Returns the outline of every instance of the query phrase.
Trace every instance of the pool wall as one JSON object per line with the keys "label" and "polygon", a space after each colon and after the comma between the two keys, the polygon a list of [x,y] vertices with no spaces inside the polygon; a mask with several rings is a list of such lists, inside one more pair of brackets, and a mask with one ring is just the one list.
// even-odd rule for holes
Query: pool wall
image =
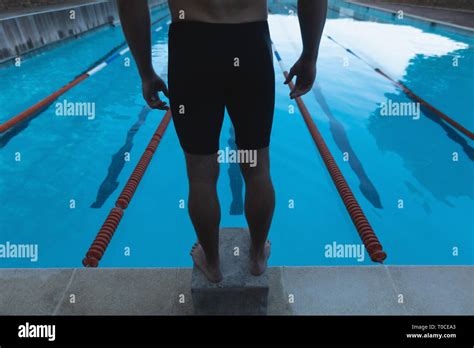
{"label": "pool wall", "polygon": [[[0,15],[0,64],[14,60],[15,58],[31,52],[43,47],[71,38],[75,38],[79,35],[100,27],[113,24],[118,21],[118,15],[116,1],[112,0],[110,1],[94,1],[84,4],[74,5],[67,7],[63,5],[51,8],[47,10],[39,8],[34,13],[14,12],[10,17],[7,11]],[[150,5],[154,8],[166,6],[166,0],[149,0]]]}
{"label": "pool wall", "polygon": [[474,3],[470,0],[362,0],[365,2],[369,2],[375,4],[385,4],[389,3],[396,4],[413,5],[420,6],[441,7],[459,9],[463,9],[474,10]]}
{"label": "pool wall", "polygon": [[[373,4],[353,2],[350,0],[329,0],[329,8],[359,20],[377,20],[391,22],[398,19],[399,13],[396,11],[376,6],[377,2]],[[436,32],[437,30],[446,31],[469,36],[473,35],[474,30],[468,27],[458,25],[419,16],[404,13],[402,18],[405,25],[410,25],[425,30],[430,30]]]}

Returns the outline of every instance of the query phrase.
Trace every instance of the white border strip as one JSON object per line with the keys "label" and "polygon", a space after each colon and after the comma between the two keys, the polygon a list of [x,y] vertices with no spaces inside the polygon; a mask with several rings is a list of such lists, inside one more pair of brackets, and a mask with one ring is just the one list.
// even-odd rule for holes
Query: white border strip
{"label": "white border strip", "polygon": [[123,55],[130,51],[130,49],[131,48],[127,47],[118,53],[121,55]]}
{"label": "white border strip", "polygon": [[103,62],[101,63],[89,71],[88,70],[87,75],[91,76],[98,72],[107,66],[107,63]]}

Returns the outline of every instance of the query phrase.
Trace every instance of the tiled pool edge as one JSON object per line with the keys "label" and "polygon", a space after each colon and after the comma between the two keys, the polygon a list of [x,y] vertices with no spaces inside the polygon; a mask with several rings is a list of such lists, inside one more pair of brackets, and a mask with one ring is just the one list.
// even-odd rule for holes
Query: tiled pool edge
{"label": "tiled pool edge", "polygon": [[[474,315],[474,266],[318,266],[314,267],[273,267],[268,270],[270,289],[268,315]],[[115,268],[79,269],[0,269],[0,315],[193,315],[193,309],[190,290],[192,268],[137,268],[131,269]]]}

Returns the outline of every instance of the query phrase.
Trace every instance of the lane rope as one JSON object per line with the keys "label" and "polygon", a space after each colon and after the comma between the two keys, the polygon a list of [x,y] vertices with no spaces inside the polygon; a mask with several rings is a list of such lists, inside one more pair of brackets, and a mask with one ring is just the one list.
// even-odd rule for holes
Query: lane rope
{"label": "lane rope", "polygon": [[438,109],[415,93],[402,82],[393,78],[386,73],[381,69],[375,66],[368,61],[357,54],[352,50],[346,47],[340,43],[331,36],[330,35],[326,35],[327,38],[361,61],[363,62],[376,72],[382,76],[390,81],[397,87],[401,89],[409,98],[417,101],[443,120],[450,125],[468,137],[472,140],[474,139],[474,133],[469,130],[465,127]]}
{"label": "lane rope", "polygon": [[[358,233],[372,261],[381,263],[385,260],[387,256],[382,247],[380,242],[345,179],[312,118],[302,98],[298,97],[295,100],[311,135],[331,177],[347,210]],[[274,54],[283,73],[286,79],[288,76],[288,72],[285,68],[281,57],[272,42]],[[290,80],[289,87],[291,91],[294,87],[294,83]]]}
{"label": "lane rope", "polygon": [[[51,104],[58,98],[81,82],[102,70],[117,58],[124,55],[129,52],[129,47],[122,48],[126,45],[126,40],[110,51],[100,59],[98,64],[86,70],[60,89],[40,101],[19,114],[0,125],[0,134],[4,133],[23,121],[37,114]],[[169,16],[169,14],[167,14],[154,21],[151,25],[153,26]]]}
{"label": "lane rope", "polygon": [[122,219],[125,211],[129,205],[145,173],[158,146],[166,131],[171,119],[171,111],[168,110],[163,118],[132,173],[117,200],[114,208],[112,208],[87,252],[85,257],[81,263],[86,267],[97,267]]}

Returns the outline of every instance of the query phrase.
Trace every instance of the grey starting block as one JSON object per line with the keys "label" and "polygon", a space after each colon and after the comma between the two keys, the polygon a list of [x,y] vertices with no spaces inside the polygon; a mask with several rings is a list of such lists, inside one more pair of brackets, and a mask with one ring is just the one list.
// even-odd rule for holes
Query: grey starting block
{"label": "grey starting block", "polygon": [[268,278],[266,274],[257,277],[250,274],[249,269],[249,258],[250,236],[248,230],[240,228],[225,228],[220,230],[220,256],[221,268],[223,275],[223,280],[217,284],[212,283],[207,280],[200,270],[194,267],[192,275],[192,283],[191,290],[195,313],[198,315],[266,315],[267,311],[267,301],[269,289]]}

